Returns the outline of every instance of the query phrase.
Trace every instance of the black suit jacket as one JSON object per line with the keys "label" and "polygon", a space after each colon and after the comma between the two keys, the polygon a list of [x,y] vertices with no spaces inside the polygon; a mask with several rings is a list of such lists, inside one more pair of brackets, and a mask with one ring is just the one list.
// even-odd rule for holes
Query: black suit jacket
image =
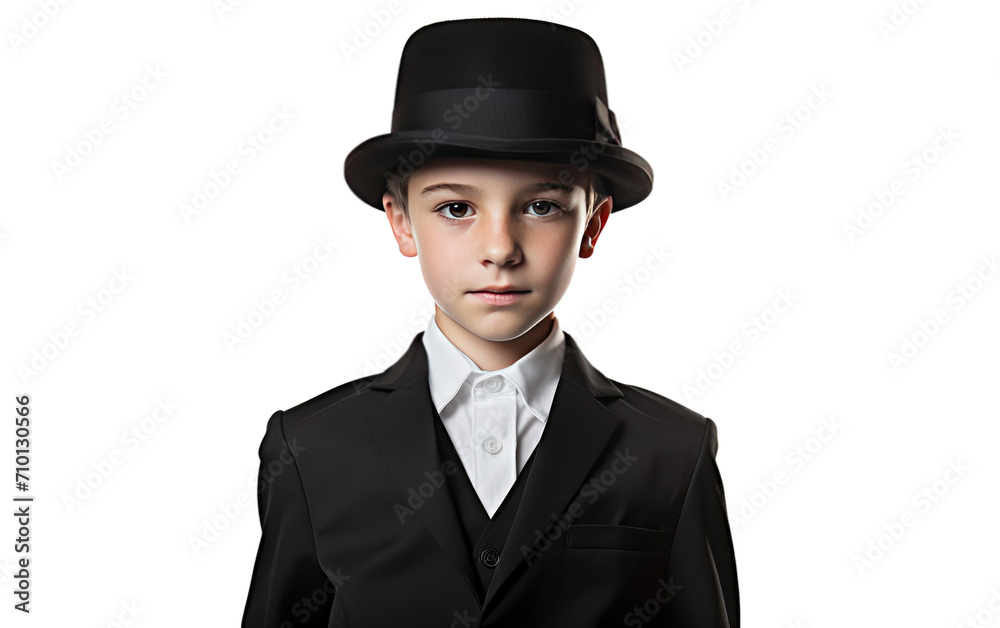
{"label": "black suit jacket", "polygon": [[420,331],[402,357],[382,373],[343,384],[286,411],[271,415],[261,446],[258,504],[262,533],[243,617],[243,627],[514,627],[669,626],[679,628],[739,627],[737,575],[722,483],[716,464],[717,439],[714,421],[651,391],[610,380],[590,364],[568,333],[561,376],[512,527],[484,599],[479,601],[473,581],[474,568],[442,474],[466,471],[442,467],[436,446],[426,355]]}

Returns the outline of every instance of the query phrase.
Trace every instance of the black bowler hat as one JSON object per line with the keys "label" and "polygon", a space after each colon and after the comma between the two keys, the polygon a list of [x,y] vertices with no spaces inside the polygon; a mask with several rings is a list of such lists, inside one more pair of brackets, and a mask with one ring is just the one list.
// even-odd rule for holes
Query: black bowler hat
{"label": "black bowler hat", "polygon": [[402,50],[390,133],[373,137],[356,146],[345,158],[345,176],[350,189],[370,206],[383,210],[382,197],[389,174],[408,175],[429,157],[490,157],[564,164],[563,182],[582,184],[581,174],[588,169],[600,174],[613,198],[613,212],[635,205],[650,194],[653,177],[651,165],[639,155],[622,146],[614,114],[608,107],[603,62],[597,45],[589,35],[575,28],[539,20],[516,18],[476,18],[437,22],[421,27],[410,36]]}

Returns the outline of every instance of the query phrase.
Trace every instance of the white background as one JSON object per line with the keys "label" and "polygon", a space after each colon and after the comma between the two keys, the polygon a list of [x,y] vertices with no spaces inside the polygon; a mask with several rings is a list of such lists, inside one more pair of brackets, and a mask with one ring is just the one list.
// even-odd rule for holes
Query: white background
{"label": "white background", "polygon": [[[384,27],[373,19],[388,2],[244,2],[221,16],[213,2],[69,2],[47,18],[40,1],[10,0],[1,10],[0,287],[2,299],[3,500],[13,498],[13,411],[17,394],[32,397],[32,614],[13,612],[14,519],[0,523],[0,623],[6,626],[111,626],[131,603],[141,608],[134,626],[234,626],[240,621],[259,538],[255,489],[257,451],[268,417],[346,381],[385,369],[426,325],[432,304],[415,259],[401,257],[384,216],[352,196],[343,179],[344,155],[364,139],[388,131],[400,51],[410,32],[434,20],[509,15],[560,21],[590,33],[604,54],[609,94],[626,145],[653,164],[656,185],[647,201],[612,216],[592,259],[580,260],[571,290],[555,310],[562,324],[605,375],[673,398],[719,423],[719,453],[737,554],[744,627],[956,626],[979,613],[980,625],[1000,625],[997,463],[1000,281],[984,262],[1000,257],[1000,221],[996,198],[1000,56],[996,2],[721,0],[710,2],[459,2],[402,0]],[[232,159],[242,168],[200,214],[185,221],[180,211]],[[223,340],[276,288],[286,297],[245,341],[231,348]],[[251,161],[240,145],[267,126],[277,108],[295,116]],[[324,237],[335,250],[294,288],[282,275],[309,260]],[[52,166],[81,144],[88,155],[61,177]],[[88,152],[85,139],[106,117],[114,127]],[[366,26],[375,36],[349,56],[343,50]],[[750,175],[726,194],[719,190],[741,166]],[[898,191],[887,208],[871,207],[896,182]],[[133,91],[140,99],[125,117],[120,95]],[[743,333],[756,317],[768,323],[759,337]],[[915,343],[908,360],[892,364],[907,342]],[[650,262],[651,249],[670,257],[665,264]],[[55,340],[72,323],[79,333]],[[607,299],[615,312],[596,316]],[[122,439],[135,428],[144,440]]]}

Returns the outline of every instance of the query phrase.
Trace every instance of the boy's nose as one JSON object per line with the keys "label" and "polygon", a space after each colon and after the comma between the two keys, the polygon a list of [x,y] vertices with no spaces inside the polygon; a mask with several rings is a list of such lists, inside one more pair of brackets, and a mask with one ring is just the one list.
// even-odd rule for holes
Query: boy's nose
{"label": "boy's nose", "polygon": [[521,256],[521,251],[516,229],[508,217],[500,216],[480,223],[482,228],[480,248],[482,260],[491,262],[498,265],[504,265],[518,262]]}

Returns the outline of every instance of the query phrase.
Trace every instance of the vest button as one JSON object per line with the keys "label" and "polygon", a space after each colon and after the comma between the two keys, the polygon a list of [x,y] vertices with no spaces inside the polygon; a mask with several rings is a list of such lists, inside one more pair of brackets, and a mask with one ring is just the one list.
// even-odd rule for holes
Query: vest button
{"label": "vest button", "polygon": [[488,548],[483,550],[480,557],[481,562],[488,568],[495,568],[499,561],[499,554],[494,548]]}

